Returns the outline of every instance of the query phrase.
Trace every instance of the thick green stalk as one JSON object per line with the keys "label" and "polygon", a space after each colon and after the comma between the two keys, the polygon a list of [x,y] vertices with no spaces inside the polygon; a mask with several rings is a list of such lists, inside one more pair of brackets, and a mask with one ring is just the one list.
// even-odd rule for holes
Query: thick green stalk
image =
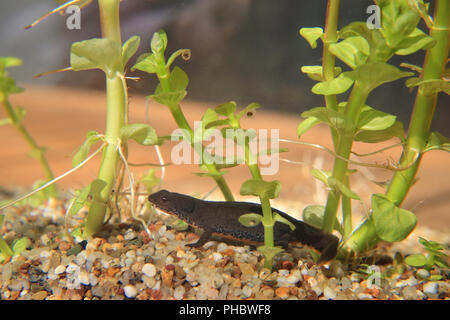
{"label": "thick green stalk", "polygon": [[[412,185],[421,161],[421,153],[426,145],[430,132],[430,126],[435,110],[437,98],[437,93],[427,94],[423,87],[419,87],[416,97],[413,113],[411,117],[407,141],[405,150],[401,157],[400,166],[405,166],[412,162],[419,153],[419,156],[414,165],[403,171],[396,172],[386,192],[386,196],[398,206],[402,203],[406,196],[408,191]],[[436,4],[434,23],[433,27],[430,32],[430,36],[437,41],[435,46],[427,51],[426,54],[422,76],[422,80],[441,79],[443,73],[448,59],[449,47],[450,1],[446,0],[438,0]],[[357,253],[361,252],[373,246],[379,241],[372,223],[370,217],[351,236],[343,249]]]}
{"label": "thick green stalk", "polygon": [[[437,100],[438,93],[427,94],[423,86],[419,86],[409,127],[407,140],[405,150],[401,158],[400,166],[407,165],[413,161],[425,148],[430,132],[430,127],[433,117]],[[427,51],[423,69],[422,80],[441,79],[447,62],[449,49],[449,38],[450,4],[449,0],[439,0],[436,4],[435,18],[433,28],[431,29],[430,36],[437,41],[436,45]],[[421,155],[412,166],[406,170],[396,172],[386,193],[386,196],[397,205],[400,205],[406,197],[407,193],[410,188],[415,177],[421,161]]]}
{"label": "thick green stalk", "polygon": [[[362,107],[367,99],[368,93],[359,86],[357,82],[355,82],[350,95],[345,112],[346,121],[341,129],[336,153],[340,156],[347,159],[349,158],[352,146],[356,120]],[[341,193],[336,191],[330,191],[325,208],[325,214],[323,224],[323,230],[330,233],[332,232],[336,218],[336,214],[338,207]],[[332,174],[332,177],[339,181],[346,181],[348,162],[336,157]]]}
{"label": "thick green stalk", "polygon": [[[110,78],[106,77],[107,113],[105,139],[107,144],[104,150],[97,179],[103,182],[104,186],[99,195],[99,199],[94,199],[88,215],[85,231],[85,236],[90,236],[100,231],[105,217],[107,206],[116,177],[119,157],[118,149],[120,141],[120,130],[126,123],[127,97],[123,80],[123,70],[116,70],[115,75]],[[120,0],[99,0],[100,18],[103,37],[114,40],[121,44],[119,16],[119,8]]]}
{"label": "thick green stalk", "polygon": [[[4,97],[0,102],[3,104],[5,111],[13,126],[17,129],[29,146],[31,150],[30,154],[40,162],[45,174],[47,182],[48,181],[54,180],[54,176],[47,160],[45,156],[45,150],[41,147],[39,147],[33,137],[29,133],[23,125],[19,119],[9,101],[7,96],[3,95]],[[53,184],[48,187],[51,197],[57,197],[58,193],[56,186]]]}
{"label": "thick green stalk", "polygon": [[[322,67],[324,81],[329,81],[335,78],[335,57],[329,50],[330,45],[336,43],[338,39],[338,31],[337,33],[339,13],[340,0],[329,0],[327,4],[326,20],[325,25]],[[344,228],[344,238],[347,238],[350,234],[352,230],[351,205],[351,200],[349,197],[342,195],[342,212]],[[326,95],[325,98],[326,107],[333,110],[338,110],[338,104],[336,95]],[[331,133],[335,150],[337,149],[338,135],[335,128],[331,128]],[[349,178],[347,177],[343,181],[348,188],[349,186]]]}

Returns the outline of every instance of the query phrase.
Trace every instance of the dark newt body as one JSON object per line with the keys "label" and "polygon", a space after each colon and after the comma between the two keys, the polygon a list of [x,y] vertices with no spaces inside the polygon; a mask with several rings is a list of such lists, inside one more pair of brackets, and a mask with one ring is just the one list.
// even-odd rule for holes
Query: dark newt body
{"label": "dark newt body", "polygon": [[[241,215],[248,213],[252,213],[263,214],[261,205],[256,203],[242,202],[205,201],[181,194],[170,192],[166,190],[162,190],[149,196],[149,201],[158,209],[169,214],[175,215],[190,225],[204,229],[204,232],[198,242],[191,245],[197,247],[203,245],[213,233],[224,237],[243,242],[264,243],[264,229],[262,223],[252,227],[245,227],[238,220]],[[335,257],[339,241],[335,236],[324,232],[292,217],[283,212],[272,208],[272,210],[290,222],[297,228],[293,231],[286,223],[276,222],[274,226],[274,239],[275,243],[300,243],[304,245],[308,245],[321,252],[321,261],[327,261]]]}

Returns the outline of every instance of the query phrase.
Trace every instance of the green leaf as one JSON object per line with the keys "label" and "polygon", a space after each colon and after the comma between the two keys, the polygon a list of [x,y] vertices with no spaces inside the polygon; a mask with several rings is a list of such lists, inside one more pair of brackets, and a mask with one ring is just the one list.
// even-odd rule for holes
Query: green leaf
{"label": "green leaf", "polygon": [[0,126],[12,124],[11,120],[8,118],[3,118],[5,119],[0,119]]}
{"label": "green leaf", "polygon": [[177,106],[183,100],[187,93],[184,89],[180,91],[170,92],[163,92],[149,96],[152,99],[156,102],[169,107],[170,108]]}
{"label": "green leaf", "polygon": [[309,117],[307,118],[301,122],[299,124],[297,128],[297,135],[299,139],[305,133],[312,127],[321,122],[318,118],[314,117]]}
{"label": "green leaf", "polygon": [[382,130],[361,130],[355,135],[354,140],[369,143],[376,143],[386,141],[392,138],[397,137],[403,142],[405,141],[405,137],[403,125],[400,121],[396,121],[392,126],[386,129]]}
{"label": "green leaf", "polygon": [[405,239],[412,231],[415,227],[417,222],[416,216],[411,212],[402,208],[397,207],[397,206],[383,195],[379,194],[374,194],[372,197],[372,216],[376,232],[379,238],[387,242],[396,242]]}
{"label": "green leaf", "polygon": [[296,228],[294,224],[276,212],[273,212],[273,217],[274,221],[278,222],[283,223],[289,226],[292,231],[294,231]]}
{"label": "green leaf", "polygon": [[217,113],[218,114],[228,117],[232,116],[236,110],[237,107],[236,102],[232,101],[228,102],[227,102],[216,107],[215,110]]}
{"label": "green leaf", "polygon": [[420,254],[413,254],[406,257],[405,262],[407,264],[414,267],[421,267],[427,264],[428,262],[427,258],[424,255]]}
{"label": "green leaf", "polygon": [[11,246],[11,248],[14,253],[14,255],[18,255],[19,254],[26,249],[29,243],[29,242],[28,238],[24,237],[22,237],[22,238],[14,240]]}
{"label": "green leaf", "polygon": [[125,126],[120,129],[120,136],[123,142],[131,139],[142,145],[154,145],[158,143],[158,138],[155,129],[147,124],[133,123],[135,124],[130,124]]}
{"label": "green leaf", "polygon": [[421,80],[420,78],[414,77],[409,79],[406,82],[406,86],[409,88],[417,86],[421,86],[425,95],[430,96],[442,91],[448,95],[450,94],[450,83],[448,80],[442,79],[437,79]]}
{"label": "green leaf", "polygon": [[173,91],[182,91],[186,89],[188,85],[189,81],[187,74],[180,68],[177,66],[175,66],[170,74],[169,80],[172,92]]}
{"label": "green leaf", "polygon": [[147,173],[140,178],[139,183],[143,184],[149,194],[154,193],[152,192],[154,187],[160,184],[161,180],[161,178],[157,177],[156,174],[156,170],[153,168],[152,168],[148,170]]}
{"label": "green leaf", "polygon": [[360,200],[360,197],[355,193],[348,188],[345,184],[338,180],[332,177],[328,178],[328,185],[333,189],[340,192],[347,197],[357,200]]}
{"label": "green leaf", "polygon": [[166,33],[162,30],[159,30],[153,34],[153,36],[151,40],[151,49],[153,53],[163,53],[166,49],[168,41]]}
{"label": "green leaf", "polygon": [[385,113],[381,111],[376,110],[366,105],[362,109],[358,119],[358,123],[357,128],[362,130],[375,131],[384,130],[389,128],[395,124],[396,120],[396,116]]}
{"label": "green leaf", "polygon": [[325,211],[325,207],[321,205],[311,205],[306,207],[305,207],[302,213],[302,218],[304,222],[310,225],[319,229],[322,229]]}
{"label": "green leaf", "polygon": [[365,63],[369,55],[370,48],[367,40],[360,36],[353,36],[345,39],[337,43],[330,44],[329,51],[339,59],[353,69]]}
{"label": "green leaf", "polygon": [[72,166],[75,167],[85,160],[90,150],[92,145],[96,142],[102,139],[102,138],[98,132],[94,131],[89,131],[86,136],[86,139],[80,147],[79,149],[73,158],[72,162]]}
{"label": "green leaf", "polygon": [[299,32],[302,37],[305,38],[313,49],[317,47],[317,40],[323,36],[323,29],[319,27],[315,27],[313,28],[301,28]]}
{"label": "green leaf", "polygon": [[17,86],[15,81],[13,78],[5,76],[0,76],[0,95],[0,99],[4,100],[1,95],[8,95],[16,93],[20,93],[24,91],[24,89]]}
{"label": "green leaf", "polygon": [[91,188],[91,184],[89,184],[89,185],[80,190],[76,190],[75,192],[75,196],[72,201],[72,205],[67,213],[69,217],[71,217],[78,213],[84,206],[86,204]]}
{"label": "green leaf", "polygon": [[388,45],[392,48],[397,48],[401,42],[413,32],[420,20],[420,16],[417,11],[411,9],[409,2],[409,0],[399,0],[391,1],[393,0],[385,1],[387,0],[377,3],[381,10],[381,21],[382,31]]}
{"label": "green leaf", "polygon": [[338,129],[344,128],[347,121],[344,115],[337,111],[323,107],[318,107],[311,109],[304,112],[300,115],[304,118],[308,118],[313,117],[322,122],[326,123],[332,127]]}
{"label": "green leaf", "polygon": [[422,152],[426,152],[432,150],[442,150],[448,152],[450,152],[450,139],[449,139],[438,132],[433,132],[431,133],[424,151]]}
{"label": "green leaf", "polygon": [[328,180],[331,175],[331,173],[330,172],[315,168],[312,168],[311,171],[311,175],[322,182],[327,186],[329,186],[328,183],[329,183]]}
{"label": "green leaf", "polygon": [[415,30],[405,39],[400,42],[398,46],[401,48],[395,51],[396,55],[409,55],[421,49],[425,50],[429,49],[434,46],[436,42],[433,38],[429,36],[419,29],[415,27]]}
{"label": "green leaf", "polygon": [[255,213],[249,213],[241,215],[238,219],[239,223],[246,227],[254,227],[258,225],[263,220],[263,216],[259,214]]}
{"label": "green leaf", "polygon": [[22,65],[22,60],[16,57],[8,56],[6,57],[0,57],[0,69],[14,67]]}
{"label": "green leaf", "polygon": [[[323,81],[323,70],[322,66],[302,66],[301,69],[302,72],[308,75],[309,78],[316,81]],[[334,75],[335,77],[339,75],[343,69],[339,67],[335,67],[334,70]]]}
{"label": "green leaf", "polygon": [[159,64],[156,57],[153,53],[151,54],[145,53],[138,57],[136,64],[130,69],[133,71],[136,69],[142,71],[146,72],[150,74],[155,73],[157,73],[161,68],[163,69],[166,67],[163,65],[159,65]]}
{"label": "green leaf", "polygon": [[312,89],[312,93],[319,95],[335,95],[343,93],[347,91],[353,84],[354,80],[348,77],[347,77],[346,73],[341,73],[338,77],[331,80],[320,82],[314,85]]}
{"label": "green leaf", "polygon": [[265,181],[254,179],[249,179],[244,182],[241,187],[240,192],[241,195],[250,195],[262,197],[266,197],[270,199],[273,199],[277,197],[281,189],[281,184],[278,180],[270,181]]}
{"label": "green leaf", "polygon": [[275,256],[276,255],[284,251],[282,248],[276,247],[261,246],[257,247],[257,249],[265,258],[266,260],[271,261],[272,261]]}
{"label": "green leaf", "polygon": [[70,59],[70,63],[74,71],[96,69],[100,69],[104,71],[108,78],[114,77],[117,72],[123,72],[122,48],[116,41],[105,38],[96,38],[92,39],[86,40],[80,42],[76,42],[72,44]]}
{"label": "green leaf", "polygon": [[125,66],[131,57],[135,54],[139,47],[140,43],[140,37],[138,36],[133,36],[130,38],[123,44],[122,49],[122,62],[123,66]]}
{"label": "green leaf", "polygon": [[366,92],[370,92],[380,85],[384,83],[391,82],[401,78],[406,77],[413,75],[414,74],[410,72],[406,72],[401,70],[396,67],[386,63],[380,62],[370,62],[359,66],[354,70],[350,72],[344,72],[347,76],[358,82],[358,84],[366,90]]}

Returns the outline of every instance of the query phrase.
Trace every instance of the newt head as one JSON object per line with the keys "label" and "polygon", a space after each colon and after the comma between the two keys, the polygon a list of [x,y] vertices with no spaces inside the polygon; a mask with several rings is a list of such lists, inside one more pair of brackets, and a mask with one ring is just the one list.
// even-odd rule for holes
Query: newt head
{"label": "newt head", "polygon": [[161,190],[157,192],[152,194],[148,198],[149,202],[155,207],[159,210],[171,215],[175,215],[181,218],[185,215],[190,213],[194,210],[195,204],[194,198],[165,190]]}

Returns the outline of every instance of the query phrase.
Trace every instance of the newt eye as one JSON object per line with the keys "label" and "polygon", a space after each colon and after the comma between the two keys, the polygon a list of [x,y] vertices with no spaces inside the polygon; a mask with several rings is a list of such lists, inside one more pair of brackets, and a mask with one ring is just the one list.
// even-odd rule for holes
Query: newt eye
{"label": "newt eye", "polygon": [[164,196],[161,198],[162,202],[167,202],[168,200],[168,198]]}

